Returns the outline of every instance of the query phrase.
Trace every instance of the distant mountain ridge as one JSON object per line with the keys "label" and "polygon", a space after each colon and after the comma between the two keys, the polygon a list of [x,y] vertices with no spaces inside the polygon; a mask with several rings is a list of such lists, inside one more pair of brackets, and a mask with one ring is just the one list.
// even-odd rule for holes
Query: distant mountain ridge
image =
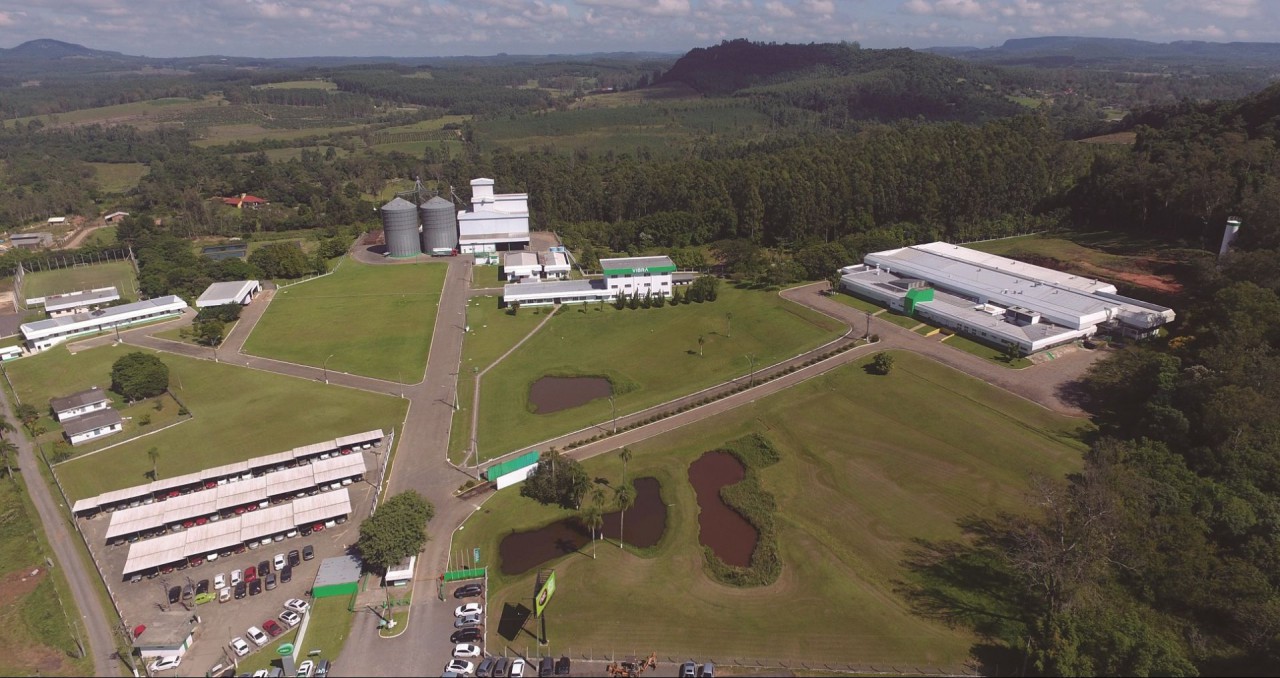
{"label": "distant mountain ridge", "polygon": [[0,49],[0,58],[43,59],[50,60],[72,57],[91,58],[95,57],[118,58],[126,58],[124,54],[118,52],[93,49],[78,44],[52,39],[37,39],[28,41],[9,49]]}
{"label": "distant mountain ridge", "polygon": [[999,65],[1040,64],[1054,66],[1134,59],[1171,62],[1235,64],[1254,63],[1261,65],[1280,65],[1280,43],[1181,41],[1162,43],[1126,38],[1108,38],[1073,36],[1045,36],[1041,37],[1008,39],[999,47],[981,48],[936,47],[922,50],[966,60]]}

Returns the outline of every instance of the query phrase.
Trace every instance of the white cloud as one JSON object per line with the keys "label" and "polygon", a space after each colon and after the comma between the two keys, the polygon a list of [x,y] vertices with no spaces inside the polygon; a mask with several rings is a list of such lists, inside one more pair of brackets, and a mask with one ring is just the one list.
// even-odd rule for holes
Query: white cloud
{"label": "white cloud", "polygon": [[592,6],[618,8],[655,16],[678,16],[690,14],[691,9],[689,0],[577,0],[578,4]]}
{"label": "white cloud", "polygon": [[959,18],[976,18],[985,16],[987,12],[978,0],[925,0],[908,0],[902,7],[911,14]]}
{"label": "white cloud", "polygon": [[17,21],[12,13],[8,12],[0,12],[0,27],[8,27],[16,25]]}
{"label": "white cloud", "polygon": [[1203,12],[1226,18],[1239,19],[1251,17],[1258,13],[1259,7],[1259,0],[1201,0],[1196,3],[1196,8]]}
{"label": "white cloud", "polygon": [[779,0],[769,0],[764,6],[767,13],[772,17],[784,19],[792,18],[796,17],[796,12],[787,4]]}

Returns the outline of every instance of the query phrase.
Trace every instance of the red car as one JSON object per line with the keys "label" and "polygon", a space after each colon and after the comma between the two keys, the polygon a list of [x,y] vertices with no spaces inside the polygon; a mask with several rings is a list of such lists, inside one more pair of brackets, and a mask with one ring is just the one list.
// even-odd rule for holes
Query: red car
{"label": "red car", "polygon": [[247,512],[253,512],[257,510],[258,510],[258,504],[251,504],[246,507]]}
{"label": "red car", "polygon": [[208,518],[201,516],[203,517],[199,517],[195,520],[195,524],[199,527],[208,523]]}
{"label": "red car", "polygon": [[320,532],[324,530],[324,523],[317,523],[312,526],[312,532]]}
{"label": "red car", "polygon": [[277,637],[285,630],[273,619],[267,619],[262,626],[263,630],[267,632],[272,637]]}
{"label": "red car", "polygon": [[348,448],[344,448],[340,451],[342,455],[347,455],[351,454],[352,450]]}
{"label": "red car", "polygon": [[257,577],[256,566],[252,565],[249,567],[244,569],[244,581],[249,582],[254,581]]}
{"label": "red car", "polygon": [[196,524],[194,520],[185,520],[182,524],[184,528],[192,528]]}
{"label": "red car", "polygon": [[213,489],[217,487],[217,485],[216,481],[207,481],[204,486],[205,489]]}
{"label": "red car", "polygon": [[242,506],[235,508],[234,513],[237,515],[242,515],[247,511],[246,507]]}
{"label": "red car", "polygon": [[171,490],[167,495],[168,498],[175,498],[179,496],[180,496],[180,492],[177,490]]}

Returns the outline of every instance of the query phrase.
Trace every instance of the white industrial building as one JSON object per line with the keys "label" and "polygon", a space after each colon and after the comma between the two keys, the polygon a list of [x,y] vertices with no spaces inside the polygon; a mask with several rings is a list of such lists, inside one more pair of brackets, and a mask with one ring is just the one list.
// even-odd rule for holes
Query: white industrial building
{"label": "white industrial building", "polygon": [[541,264],[543,278],[548,279],[569,279],[571,267],[567,253],[561,248],[539,253],[539,260]]}
{"label": "white industrial building", "polygon": [[470,209],[458,212],[459,246],[461,253],[475,253],[501,251],[522,248],[530,243],[528,197],[526,193],[494,194],[494,179],[478,178],[471,181],[472,195]]}
{"label": "white industrial building", "polygon": [[600,264],[604,274],[603,278],[578,280],[548,280],[540,283],[535,279],[504,285],[503,304],[518,303],[531,306],[578,303],[588,303],[614,299],[620,293],[629,298],[633,296],[660,295],[669,298],[672,294],[672,274],[677,267],[668,256],[649,256],[643,257],[601,259]]}
{"label": "white industrial building", "polygon": [[89,312],[98,308],[102,305],[117,301],[121,298],[116,287],[106,287],[26,300],[31,304],[41,304],[49,317],[60,317],[66,315]]}
{"label": "white industrial building", "polygon": [[93,412],[110,408],[110,401],[105,392],[96,386],[89,389],[72,394],[68,396],[50,399],[50,406],[57,420],[61,422]]}
{"label": "white industrial building", "polygon": [[109,408],[95,411],[69,419],[63,423],[64,432],[72,445],[76,445],[94,440],[98,438],[121,432],[123,424],[121,416],[116,410]]}
{"label": "white industrial building", "polygon": [[1130,338],[1146,338],[1175,318],[1172,309],[1119,295],[1114,285],[1084,276],[1079,276],[941,242],[936,242],[868,254],[863,264],[842,268],[841,288],[851,293],[998,347],[1014,346],[1025,355],[1094,335],[1100,328]]}
{"label": "white industrial building", "polygon": [[503,272],[508,282],[520,282],[541,277],[542,266],[537,253],[525,251],[506,252],[503,257]]}
{"label": "white industrial building", "polygon": [[189,307],[180,297],[170,295],[148,300],[73,315],[47,319],[21,325],[20,330],[28,347],[37,351],[46,349],[72,338],[139,323],[179,315]]}
{"label": "white industrial building", "polygon": [[261,284],[256,280],[220,282],[211,284],[200,296],[196,302],[196,308],[202,308],[233,304],[248,305],[253,298],[261,291]]}

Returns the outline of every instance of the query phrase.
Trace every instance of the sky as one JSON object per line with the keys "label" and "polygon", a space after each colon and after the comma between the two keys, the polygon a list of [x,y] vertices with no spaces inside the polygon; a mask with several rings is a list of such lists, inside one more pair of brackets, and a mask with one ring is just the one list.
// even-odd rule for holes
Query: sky
{"label": "sky", "polygon": [[1280,42],[1280,0],[0,0],[0,46],[10,47],[35,38],[51,38],[107,50],[156,57],[208,55],[275,57],[306,56],[437,56],[508,54],[568,54],[616,51],[680,52],[738,37],[759,41],[808,42],[858,41],[863,47],[993,46],[1009,38],[1060,35],[1136,38],[1161,42],[1184,40]]}

